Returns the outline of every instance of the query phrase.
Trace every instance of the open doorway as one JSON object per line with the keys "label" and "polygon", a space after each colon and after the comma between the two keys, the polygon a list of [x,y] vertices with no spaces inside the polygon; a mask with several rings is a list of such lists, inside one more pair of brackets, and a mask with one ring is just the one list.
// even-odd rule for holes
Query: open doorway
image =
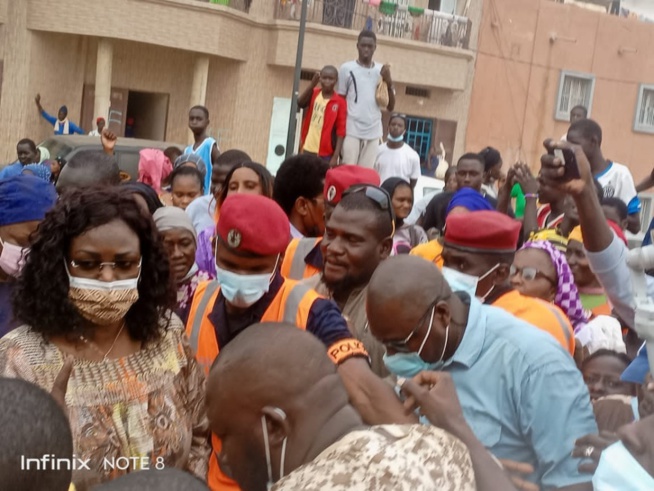
{"label": "open doorway", "polygon": [[130,137],[154,140],[164,141],[166,136],[166,132],[169,98],[169,94],[141,92],[137,91],[128,91],[127,114],[125,122],[125,137]]}

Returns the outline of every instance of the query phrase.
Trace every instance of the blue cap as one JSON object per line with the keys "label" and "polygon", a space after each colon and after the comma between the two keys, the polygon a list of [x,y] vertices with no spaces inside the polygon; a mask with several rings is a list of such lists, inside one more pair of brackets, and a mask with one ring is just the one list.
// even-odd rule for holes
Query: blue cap
{"label": "blue cap", "polygon": [[621,380],[625,382],[630,382],[638,384],[644,384],[646,376],[649,371],[649,364],[645,342],[638,352],[637,356],[624,371],[621,376]]}
{"label": "blue cap", "polygon": [[46,213],[54,206],[57,199],[57,195],[54,185],[34,175],[19,175],[0,180],[0,226],[44,219]]}

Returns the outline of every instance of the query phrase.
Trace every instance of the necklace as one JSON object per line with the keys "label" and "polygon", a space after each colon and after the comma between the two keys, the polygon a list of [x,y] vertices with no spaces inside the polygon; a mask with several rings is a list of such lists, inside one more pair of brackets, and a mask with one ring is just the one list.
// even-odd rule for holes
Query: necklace
{"label": "necklace", "polygon": [[102,351],[97,345],[97,344],[91,341],[84,336],[80,334],[80,340],[92,348],[103,357],[102,360],[104,362],[106,361],[108,356],[114,348],[117,341],[125,326],[125,323],[123,323],[108,351],[104,354]]}

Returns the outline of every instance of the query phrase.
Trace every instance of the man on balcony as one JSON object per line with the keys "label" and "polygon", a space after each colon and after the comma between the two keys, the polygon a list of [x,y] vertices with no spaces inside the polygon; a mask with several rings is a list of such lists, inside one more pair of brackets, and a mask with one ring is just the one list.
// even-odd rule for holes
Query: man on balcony
{"label": "man on balcony", "polygon": [[385,82],[388,88],[388,98],[387,111],[393,111],[395,104],[395,94],[389,66],[374,62],[372,58],[376,49],[376,35],[371,31],[364,30],[359,35],[357,45],[359,55],[357,60],[346,62],[340,67],[338,92],[346,98],[348,110],[346,129],[346,135],[343,145],[342,164],[356,164],[373,169],[383,131],[381,117],[381,110],[377,101],[377,88],[381,81]]}

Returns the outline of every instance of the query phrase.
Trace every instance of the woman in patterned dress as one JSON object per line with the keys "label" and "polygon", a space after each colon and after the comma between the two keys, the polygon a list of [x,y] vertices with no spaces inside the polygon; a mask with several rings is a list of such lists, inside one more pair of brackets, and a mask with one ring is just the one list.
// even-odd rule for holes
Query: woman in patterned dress
{"label": "woman in patterned dress", "polygon": [[40,225],[15,290],[14,312],[25,324],[0,340],[0,376],[22,378],[51,392],[57,375],[66,373],[71,365],[65,396],[65,404],[71,426],[76,458],[88,463],[73,470],[73,481],[78,491],[88,490],[96,484],[139,469],[177,467],[205,479],[210,448],[204,402],[204,378],[185,339],[183,324],[172,312],[175,305],[174,291],[167,259],[151,220],[142,213],[134,199],[114,187],[75,191],[61,199]]}

